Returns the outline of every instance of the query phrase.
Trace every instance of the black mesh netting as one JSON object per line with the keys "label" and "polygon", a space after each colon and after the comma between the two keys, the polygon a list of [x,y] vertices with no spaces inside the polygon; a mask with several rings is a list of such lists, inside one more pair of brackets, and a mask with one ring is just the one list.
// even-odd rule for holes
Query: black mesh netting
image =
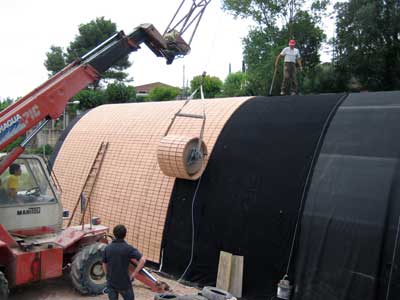
{"label": "black mesh netting", "polygon": [[301,226],[300,244],[297,256],[296,289],[295,300],[345,300],[400,299],[400,283],[399,254],[395,242],[398,236],[400,208],[400,172],[399,165],[400,143],[400,92],[351,94],[336,113],[328,131],[315,170],[305,206]]}
{"label": "black mesh netting", "polygon": [[[215,284],[220,250],[227,251],[244,257],[244,294],[266,296],[275,292],[277,283],[284,275],[289,254],[290,244],[297,218],[301,198],[305,188],[307,175],[311,167],[314,154],[318,152],[318,142],[330,117],[344,95],[316,95],[296,97],[257,97],[248,101],[239,108],[228,121],[218,139],[205,172],[202,177],[194,207],[194,259],[184,279],[205,284]],[[164,271],[181,276],[190,260],[192,232],[192,200],[197,182],[177,179],[172,195],[164,235]]]}

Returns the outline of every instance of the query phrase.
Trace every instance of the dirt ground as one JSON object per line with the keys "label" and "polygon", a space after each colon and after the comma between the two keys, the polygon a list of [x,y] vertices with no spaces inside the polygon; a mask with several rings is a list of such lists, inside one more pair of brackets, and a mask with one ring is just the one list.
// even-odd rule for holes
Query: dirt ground
{"label": "dirt ground", "polygon": [[[32,284],[18,288],[12,291],[8,300],[77,300],[108,299],[107,295],[91,296],[83,296],[73,289],[72,284],[69,278],[68,273],[61,278],[45,281],[38,283]],[[199,292],[196,288],[185,286],[175,281],[163,278],[158,278],[162,281],[166,282],[171,288],[173,293],[181,295],[188,294],[193,294]],[[134,286],[135,296],[135,300],[153,300],[155,294],[148,288],[136,280]]]}

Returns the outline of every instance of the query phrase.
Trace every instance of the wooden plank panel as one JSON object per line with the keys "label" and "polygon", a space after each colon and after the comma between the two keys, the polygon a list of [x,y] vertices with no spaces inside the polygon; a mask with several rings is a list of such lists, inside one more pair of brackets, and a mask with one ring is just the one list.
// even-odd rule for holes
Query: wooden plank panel
{"label": "wooden plank panel", "polygon": [[242,296],[243,275],[244,257],[242,256],[234,256],[236,255],[232,256],[232,262],[231,271],[230,282],[228,291],[233,295],[238,298],[241,298]]}
{"label": "wooden plank panel", "polygon": [[219,264],[218,269],[217,282],[216,287],[224,290],[228,291],[230,283],[231,272],[232,262],[232,254],[227,252],[221,251],[220,254]]}

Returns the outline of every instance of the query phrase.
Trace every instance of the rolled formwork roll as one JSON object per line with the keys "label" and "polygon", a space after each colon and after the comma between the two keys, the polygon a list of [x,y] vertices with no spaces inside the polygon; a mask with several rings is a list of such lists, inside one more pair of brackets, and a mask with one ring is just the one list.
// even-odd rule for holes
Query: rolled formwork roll
{"label": "rolled formwork roll", "polygon": [[191,137],[176,135],[167,135],[162,138],[159,144],[157,155],[158,164],[163,173],[167,176],[191,180],[196,180],[201,176],[205,168],[206,164],[207,148],[203,140],[199,149],[199,137]]}

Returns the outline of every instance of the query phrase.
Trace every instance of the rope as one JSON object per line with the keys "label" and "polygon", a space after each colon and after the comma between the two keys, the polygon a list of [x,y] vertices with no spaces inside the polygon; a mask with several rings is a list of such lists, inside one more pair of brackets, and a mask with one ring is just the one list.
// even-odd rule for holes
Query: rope
{"label": "rope", "polygon": [[208,66],[210,62],[210,58],[212,57],[212,53],[214,53],[214,52],[216,41],[217,33],[218,35],[219,31],[218,29],[221,28],[222,16],[220,16],[218,22],[217,29],[218,30],[214,30],[214,33],[211,45],[212,46],[207,49],[209,49],[206,63],[203,69],[206,70],[208,69]]}
{"label": "rope", "polygon": [[194,253],[194,239],[195,233],[194,214],[194,206],[198,190],[201,182],[202,176],[201,176],[198,181],[196,187],[193,197],[192,202],[191,210],[192,230],[191,249],[191,253],[189,262],[186,268],[183,273],[178,280],[178,282],[182,282],[181,281],[186,274],[191,265],[193,261]]}
{"label": "rope", "polygon": [[[192,225],[192,229],[191,248],[190,259],[187,266],[182,274],[178,280],[180,283],[184,277],[189,269],[193,261],[194,253],[194,239],[195,235],[194,212],[194,208],[195,202],[197,195],[198,190],[201,182],[202,176],[198,180],[196,187],[193,197],[192,202],[191,217]],[[194,97],[196,93],[200,90],[200,96],[203,103],[203,112],[204,120],[200,137],[200,146],[201,144],[206,116],[205,104],[204,97],[204,92],[203,88],[206,72],[203,72],[202,76],[202,80],[199,88],[194,91],[188,98],[185,102],[182,108]],[[216,40],[217,30],[215,30],[212,42],[204,69],[207,70],[210,60],[212,54],[215,47]],[[223,18],[219,18],[218,24],[217,28],[220,28],[220,24]]]}
{"label": "rope", "polygon": [[[178,282],[180,282],[186,274],[191,265],[193,261],[194,251],[194,238],[195,234],[194,213],[194,206],[197,194],[201,181],[202,176],[200,176],[199,180],[198,180],[192,201],[191,215],[192,223],[192,228],[191,249],[191,253],[189,262],[185,270],[178,280]],[[204,71],[202,75],[203,76],[202,81],[199,88],[200,89],[201,99],[203,106],[203,117],[204,117],[200,135],[199,144],[199,150],[200,150],[203,137],[204,127],[206,118],[205,109],[204,98],[203,87],[204,79],[206,74]],[[196,93],[198,89],[194,92]]]}

